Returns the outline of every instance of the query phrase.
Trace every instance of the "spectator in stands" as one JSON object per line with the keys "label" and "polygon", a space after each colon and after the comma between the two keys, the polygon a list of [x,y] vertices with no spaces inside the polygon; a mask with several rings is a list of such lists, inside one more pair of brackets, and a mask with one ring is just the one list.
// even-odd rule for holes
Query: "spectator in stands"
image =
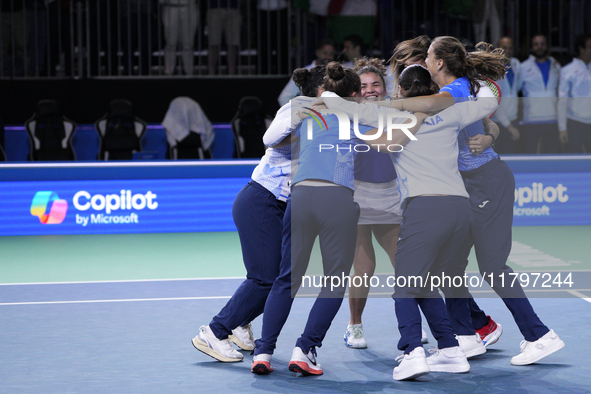
{"label": "spectator in stands", "polygon": [[37,76],[45,72],[45,65],[47,45],[47,21],[46,6],[43,0],[31,0],[27,2],[27,11],[30,23],[29,30],[29,37],[27,46],[27,50],[29,55],[29,63],[28,76]]}
{"label": "spectator in stands", "polygon": [[14,76],[23,76],[25,71],[25,65],[24,63],[28,32],[27,27],[27,16],[23,0],[1,0],[1,7],[2,14],[1,19],[2,32],[1,49],[0,53],[3,61],[2,67],[5,75]]}
{"label": "spectator in stands", "polygon": [[[323,65],[327,65],[330,61],[334,60],[335,54],[335,47],[333,41],[329,39],[324,39],[317,44],[315,53],[316,55],[316,59],[308,65],[304,67],[309,70],[316,66]],[[292,78],[289,81],[282,91],[278,99],[279,104],[283,106],[293,98],[301,94]]]}
{"label": "spectator in stands", "polygon": [[363,40],[361,36],[356,34],[352,34],[344,38],[343,50],[342,54],[346,57],[347,61],[343,63],[343,67],[355,68],[358,59],[362,57]]}
{"label": "spectator in stands", "polygon": [[291,74],[292,70],[288,69],[288,62],[290,39],[288,36],[288,0],[257,0],[258,40],[257,45],[259,56],[259,74]]}
{"label": "spectator in stands", "polygon": [[510,61],[505,78],[496,81],[501,91],[501,102],[493,118],[500,128],[500,132],[495,144],[495,150],[498,153],[512,154],[517,152],[517,143],[520,137],[520,133],[517,127],[518,107],[518,100],[517,96],[519,87],[518,77],[521,64],[513,55],[514,46],[513,41],[510,37],[504,36],[499,41],[499,48],[503,49],[505,55]]}
{"label": "spectator in stands", "polygon": [[241,17],[238,5],[238,0],[208,0],[209,10],[208,8],[207,20],[209,36],[209,74],[214,75],[218,73],[218,68],[220,48],[222,39],[222,31],[224,32],[225,40],[227,47],[228,74],[232,75],[236,74],[237,61],[238,57],[238,50],[240,42]]}
{"label": "spectator in stands", "polygon": [[[500,20],[501,0],[472,0],[472,9],[471,18],[473,23],[475,43],[486,41],[487,42],[495,43],[499,41],[501,34],[501,24]],[[486,35],[488,26],[490,34]]]}
{"label": "spectator in stands", "polygon": [[121,32],[121,49],[124,55],[122,62],[125,75],[150,75],[149,60],[151,53],[149,46],[148,33],[148,27],[151,23],[152,14],[157,11],[156,4],[151,0],[119,0],[119,13]]}
{"label": "spectator in stands", "polygon": [[176,55],[177,43],[180,42],[182,49],[183,70],[185,74],[192,75],[194,66],[194,58],[193,54],[194,46],[194,38],[199,18],[199,12],[195,0],[161,0],[162,4],[162,19],[166,44],[164,51],[165,66],[164,75],[173,75],[176,64]]}
{"label": "spectator in stands", "polygon": [[558,136],[556,105],[557,92],[560,75],[560,64],[554,58],[549,55],[546,36],[542,34],[534,34],[530,43],[532,44],[530,57],[521,64],[518,80],[524,96],[523,119],[523,125],[520,130],[524,146],[524,153],[538,153],[538,145],[541,139],[542,146],[541,153],[557,153],[561,152],[560,142]]}
{"label": "spectator in stands", "polygon": [[327,13],[328,17],[327,21],[328,35],[333,40],[338,43],[344,42],[347,37],[353,34],[359,35],[364,43],[373,47],[375,36],[375,29],[377,10],[377,0],[332,0],[328,2]]}
{"label": "spectator in stands", "polygon": [[559,135],[561,142],[566,145],[568,153],[591,153],[591,107],[591,34],[585,34],[577,37],[574,44],[578,55],[572,62],[562,68],[559,89],[558,117]]}

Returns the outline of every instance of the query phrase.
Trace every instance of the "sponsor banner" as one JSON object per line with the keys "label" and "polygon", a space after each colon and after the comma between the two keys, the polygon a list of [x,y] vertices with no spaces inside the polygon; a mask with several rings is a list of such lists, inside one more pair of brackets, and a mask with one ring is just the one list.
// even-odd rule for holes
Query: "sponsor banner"
{"label": "sponsor banner", "polygon": [[[21,235],[92,234],[127,233],[235,231],[231,210],[234,199],[238,192],[250,179],[241,177],[216,179],[118,180],[82,181],[35,181],[1,182],[0,201],[2,213],[0,224],[0,236]],[[569,225],[591,225],[591,209],[588,197],[591,193],[591,173],[515,173],[516,182],[513,225],[518,226]]]}
{"label": "sponsor banner", "polygon": [[515,174],[516,182],[513,225],[518,226],[571,225],[591,225],[591,205],[588,200],[591,193],[591,173],[537,173],[531,174],[521,173]]}
{"label": "sponsor banner", "polygon": [[225,178],[219,179],[122,180],[1,182],[0,201],[3,219],[0,223],[0,235],[108,234],[113,233],[194,232],[219,231],[236,231],[232,216],[232,204],[239,190],[248,183],[249,178]]}

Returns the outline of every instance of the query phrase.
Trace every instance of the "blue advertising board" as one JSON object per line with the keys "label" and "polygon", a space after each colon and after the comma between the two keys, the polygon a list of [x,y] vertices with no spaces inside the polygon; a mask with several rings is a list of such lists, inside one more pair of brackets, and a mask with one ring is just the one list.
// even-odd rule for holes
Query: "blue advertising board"
{"label": "blue advertising board", "polygon": [[[232,204],[239,190],[248,183],[251,174],[258,161],[251,160],[140,163],[46,163],[0,164],[0,236],[29,235],[136,233],[235,231],[232,215]],[[515,174],[516,184],[514,210],[514,226],[591,225],[591,155],[538,157],[519,156],[504,158]]]}
{"label": "blue advertising board", "polygon": [[0,235],[106,234],[121,233],[235,231],[231,210],[234,199],[241,188],[248,182],[249,178],[224,178],[220,179],[120,180],[80,181],[44,181],[2,182],[0,189],[0,203],[3,219],[0,223]]}
{"label": "blue advertising board", "polygon": [[576,173],[515,173],[516,182],[513,225],[518,226],[572,225],[591,225],[591,206],[590,202],[591,190],[591,173],[580,172]]}

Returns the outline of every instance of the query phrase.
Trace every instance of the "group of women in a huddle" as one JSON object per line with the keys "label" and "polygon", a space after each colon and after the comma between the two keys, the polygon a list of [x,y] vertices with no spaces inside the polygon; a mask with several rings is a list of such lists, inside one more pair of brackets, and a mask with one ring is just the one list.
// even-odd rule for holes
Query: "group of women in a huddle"
{"label": "group of women in a huddle", "polygon": [[[444,273],[463,277],[472,245],[475,249],[480,269],[490,279],[513,271],[505,264],[510,251],[514,178],[510,170],[491,148],[499,130],[488,119],[499,103],[485,83],[487,78],[494,80],[504,77],[506,60],[501,52],[483,45],[482,50],[468,53],[454,37],[439,37],[432,41],[423,36],[399,44],[391,60],[391,78],[387,78],[380,60],[360,60],[353,71],[335,62],[310,70],[295,70],[294,79],[304,94],[321,96],[323,102],[301,97],[281,108],[264,138],[269,148],[247,187],[256,191],[244,204],[235,203],[234,213],[245,257],[268,256],[259,263],[247,264],[248,278],[209,326],[203,326],[193,342],[196,348],[221,361],[241,361],[229,343],[245,331],[252,340],[249,322],[264,310],[261,338],[254,342],[252,373],[264,374],[272,372],[271,359],[278,336],[288,316],[294,297],[306,271],[316,237],[319,241],[325,277],[332,277],[355,276],[374,275],[375,255],[372,244],[372,234],[389,257],[398,278],[422,278],[423,283],[396,287],[393,295],[400,336],[398,348],[404,352],[392,374],[395,380],[411,379],[433,371],[460,373],[471,370],[467,358],[482,354],[500,335],[503,329],[479,309],[465,286],[440,286],[446,297],[445,303],[426,278]],[[312,308],[302,335],[297,339],[288,368],[306,375],[323,374],[315,354],[342,303],[346,290],[344,281],[338,286],[323,287]],[[527,343],[545,341],[544,352],[537,346],[526,346],[511,362],[516,365],[530,364],[565,346],[554,332],[541,323],[520,287],[510,289],[493,286],[512,313]],[[347,347],[366,348],[361,319],[369,288],[352,286],[349,295],[351,318],[345,336]],[[437,351],[427,358],[422,346],[421,309],[437,342]],[[256,210],[258,218],[272,212],[273,223],[284,216],[280,248],[277,227],[240,219]],[[377,130],[387,116],[399,118],[398,124],[415,117],[406,130]],[[374,147],[395,144],[405,148],[397,153],[357,152],[358,144]],[[303,112],[321,114],[325,124],[299,118]],[[348,139],[342,139],[343,112],[351,119]],[[284,163],[293,160],[290,184],[282,183],[291,174]],[[388,93],[403,100],[382,101]],[[335,148],[322,151],[321,144]]]}

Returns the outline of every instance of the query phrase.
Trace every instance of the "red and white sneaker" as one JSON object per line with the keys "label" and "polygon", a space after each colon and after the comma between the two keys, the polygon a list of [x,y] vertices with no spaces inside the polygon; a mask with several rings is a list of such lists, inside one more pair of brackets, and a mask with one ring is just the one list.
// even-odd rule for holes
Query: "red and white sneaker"
{"label": "red and white sneaker", "polygon": [[265,375],[270,373],[275,369],[271,366],[271,362],[272,354],[260,354],[254,356],[252,365],[251,372],[257,374],[261,375]]}
{"label": "red and white sneaker", "polygon": [[315,375],[322,375],[323,371],[321,366],[316,360],[316,356],[314,348],[309,350],[308,354],[304,354],[304,353],[297,345],[293,350],[291,359],[289,363],[288,368],[290,371],[303,374],[304,376]]}
{"label": "red and white sneaker", "polygon": [[497,342],[503,333],[503,329],[501,325],[496,323],[490,316],[486,316],[490,319],[489,320],[488,324],[481,328],[475,331],[480,337],[485,347],[487,347]]}

